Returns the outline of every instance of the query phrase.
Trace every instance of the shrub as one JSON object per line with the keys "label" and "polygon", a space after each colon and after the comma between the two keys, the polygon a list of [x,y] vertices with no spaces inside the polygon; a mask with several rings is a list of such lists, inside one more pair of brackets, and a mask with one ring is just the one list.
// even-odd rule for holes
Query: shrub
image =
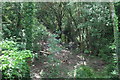
{"label": "shrub", "polygon": [[93,78],[94,73],[93,69],[87,66],[80,66],[76,71],[76,78]]}
{"label": "shrub", "polygon": [[29,67],[27,63],[27,58],[32,58],[32,56],[31,51],[27,50],[19,50],[17,46],[18,44],[16,42],[12,41],[9,41],[5,40],[7,41],[3,41],[0,43],[0,47],[2,48],[0,59],[1,66],[0,67],[1,72],[2,70],[3,75],[3,79],[12,79],[16,78],[21,80],[23,78],[27,76],[29,76],[25,74],[29,74]]}
{"label": "shrub", "polygon": [[[42,25],[37,24],[39,25],[34,26],[33,31],[32,38],[33,36],[33,42],[34,40],[33,45],[33,51],[38,52],[40,49],[41,51],[43,47],[47,46],[46,49],[47,47],[49,52],[50,51],[52,53],[60,51],[61,49],[58,45],[59,42],[60,44],[60,40],[56,39],[57,35],[55,34],[53,34],[47,30],[45,26],[41,24]],[[49,43],[47,45],[43,45],[42,42],[47,43]]]}

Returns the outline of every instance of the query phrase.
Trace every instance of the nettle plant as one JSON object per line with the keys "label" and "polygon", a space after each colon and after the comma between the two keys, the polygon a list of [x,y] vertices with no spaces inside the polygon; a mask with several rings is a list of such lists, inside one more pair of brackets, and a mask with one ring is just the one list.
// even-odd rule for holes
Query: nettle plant
{"label": "nettle plant", "polygon": [[2,70],[3,79],[15,79],[13,78],[22,79],[29,75],[25,75],[28,74],[29,74],[29,67],[27,61],[29,57],[31,59],[33,56],[31,52],[32,51],[26,50],[19,50],[18,46],[19,46],[16,42],[12,41],[6,41],[8,40],[0,42],[1,53],[0,54],[0,64],[1,62],[0,67],[1,72]]}

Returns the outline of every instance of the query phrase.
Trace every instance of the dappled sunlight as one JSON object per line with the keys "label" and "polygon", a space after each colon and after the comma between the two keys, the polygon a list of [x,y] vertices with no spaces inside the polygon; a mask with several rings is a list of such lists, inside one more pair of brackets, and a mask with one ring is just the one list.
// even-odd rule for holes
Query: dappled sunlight
{"label": "dappled sunlight", "polygon": [[118,30],[120,18],[120,15],[118,15],[120,7],[120,3],[114,3],[116,4],[110,3],[83,3],[81,2],[77,3],[71,2],[63,3],[65,2],[59,3],[54,2],[48,3],[36,3],[32,2],[20,3],[9,3],[0,3],[0,17],[1,21],[0,32],[0,62],[2,66],[0,66],[0,71],[2,71],[2,80],[25,80],[23,79],[30,80],[31,77],[34,80],[39,80],[42,78],[99,78],[108,78],[108,77],[112,78],[117,77],[118,73],[117,67],[119,63],[117,64],[118,61],[120,42]]}
{"label": "dappled sunlight", "polygon": [[[98,64],[104,63],[100,60],[98,60],[94,58],[90,58],[84,57],[86,56],[82,54],[84,53],[76,54],[78,55],[73,55],[73,52],[72,52],[68,50],[61,50],[63,51],[59,52],[59,54],[56,53],[53,57],[51,54],[52,58],[50,58],[50,59],[46,57],[46,58],[42,58],[43,61],[42,64],[40,60],[38,63],[38,60],[36,66],[33,66],[35,67],[31,69],[38,68],[32,72],[36,72],[33,77],[40,78],[38,77],[43,77],[43,74],[46,73],[53,74],[50,72],[50,68],[54,67],[57,68],[56,66],[59,66],[59,69],[57,69],[61,72],[58,72],[62,74],[58,76],[61,77],[69,77],[74,78],[76,76],[76,72],[77,68],[78,68],[84,65],[85,66],[96,67],[96,69],[100,71],[103,66],[104,68],[104,65],[101,65],[100,68]],[[72,73],[68,73],[71,72],[71,71],[75,72],[71,74]],[[53,60],[55,59],[56,61]],[[45,59],[45,61],[43,60]],[[49,62],[50,61],[52,62]],[[97,66],[94,66],[95,65]]]}
{"label": "dappled sunlight", "polygon": [[[38,69],[40,69],[39,72],[37,72],[38,70],[36,69],[37,71],[34,71],[34,72],[37,72],[36,74],[37,74],[41,76],[44,71],[44,73],[49,73],[49,68],[51,66],[51,67],[54,67],[57,66],[57,65],[61,67],[59,68],[60,69],[61,76],[60,77],[66,77],[67,75],[66,75],[67,72],[69,72],[69,69],[70,71],[75,69],[81,66],[81,65],[88,65],[86,64],[86,60],[85,57],[82,55],[82,53],[78,55],[73,55],[73,52],[70,51],[70,50],[66,50],[64,49],[64,50],[62,50],[61,52],[59,52],[59,54],[56,53],[54,56],[52,56],[53,58],[51,58],[50,59],[48,58],[48,61],[47,60],[42,62],[42,64],[41,63],[37,63],[36,66],[37,67],[37,64],[39,68]],[[54,59],[55,58],[55,60],[59,60],[57,62],[56,61],[54,62],[54,60],[51,59]],[[52,62],[49,63],[49,60],[52,60]],[[67,72],[63,70],[67,70]],[[72,75],[71,77],[73,77]],[[44,58],[43,59],[44,60]],[[35,75],[34,76],[35,77]],[[50,56],[50,55],[49,55]],[[47,57],[46,58],[47,58]],[[46,68],[47,67],[47,68]],[[66,76],[65,76],[66,75]],[[70,76],[69,76],[70,77]]]}
{"label": "dappled sunlight", "polygon": [[39,74],[35,73],[34,76],[36,78],[41,78]]}
{"label": "dappled sunlight", "polygon": [[31,74],[30,74],[32,79],[35,80],[33,79],[38,79],[42,78],[43,72],[44,72],[42,68],[41,70],[37,68],[33,68],[35,69],[31,69]]}
{"label": "dappled sunlight", "polygon": [[77,65],[87,65],[86,62],[86,60],[84,56],[83,55],[79,56],[81,55],[77,55],[78,58],[82,60],[78,61]]}

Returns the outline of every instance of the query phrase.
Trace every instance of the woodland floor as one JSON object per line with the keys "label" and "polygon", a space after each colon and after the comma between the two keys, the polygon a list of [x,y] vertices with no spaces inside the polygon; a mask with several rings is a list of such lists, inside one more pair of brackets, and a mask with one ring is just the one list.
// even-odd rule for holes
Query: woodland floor
{"label": "woodland floor", "polygon": [[[92,57],[87,56],[89,55],[83,55],[83,53],[79,53],[79,51],[73,50],[63,49],[65,50],[60,51],[62,52],[57,53],[56,52],[54,56],[50,55],[46,56],[42,55],[39,60],[35,60],[31,67],[31,72],[32,80],[39,80],[39,78],[43,78],[42,76],[42,72],[46,72],[47,73],[45,78],[48,78],[49,74],[53,74],[49,71],[53,68],[54,68],[55,65],[58,64],[60,65],[58,69],[59,69],[60,72],[58,73],[61,75],[57,76],[57,78],[61,77],[63,78],[67,78],[71,77],[67,75],[66,72],[69,72],[75,69],[75,66],[86,65],[91,67],[96,71],[102,71],[106,64],[105,63],[105,62],[98,58]],[[74,76],[70,76],[73,78],[74,78]],[[50,57],[51,56],[53,57]]]}

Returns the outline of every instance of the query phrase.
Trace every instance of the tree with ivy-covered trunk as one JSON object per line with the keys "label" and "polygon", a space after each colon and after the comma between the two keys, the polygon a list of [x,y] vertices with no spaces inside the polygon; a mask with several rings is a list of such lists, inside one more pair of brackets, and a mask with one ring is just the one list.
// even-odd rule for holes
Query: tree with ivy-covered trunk
{"label": "tree with ivy-covered trunk", "polygon": [[[119,12],[120,8],[120,2],[116,2],[118,3],[115,3],[115,10],[116,14],[118,17],[117,21],[118,19],[117,23],[118,21],[117,25],[118,23],[117,27],[118,25],[118,42],[117,53],[120,53],[120,21],[119,23],[120,19],[120,13],[119,15],[120,11]],[[118,58],[119,64],[117,65],[120,65],[120,57]],[[119,78],[120,76],[120,70],[119,71]],[[120,67],[118,68],[120,69]]]}
{"label": "tree with ivy-covered trunk", "polygon": [[[0,41],[2,41],[2,2],[0,2]],[[1,55],[2,48],[0,46],[0,53]]]}
{"label": "tree with ivy-covered trunk", "polygon": [[[32,29],[34,25],[34,20],[33,22],[34,18],[34,10],[35,4],[31,2],[26,2],[28,3],[23,3],[23,9],[22,7],[23,13],[22,11],[23,16],[22,20],[22,24],[24,27],[25,35],[25,39],[26,43],[25,41],[26,45],[26,49],[28,50],[32,50],[31,51],[33,50],[32,47],[33,49],[32,45],[33,41],[32,36]],[[26,76],[30,77],[30,73],[29,71],[26,75]]]}
{"label": "tree with ivy-covered trunk", "polygon": [[118,18],[115,12],[114,2],[113,4],[111,1],[110,5],[111,15],[112,21],[113,19],[113,23],[114,37],[114,43],[116,47],[116,52],[115,50],[116,54],[116,59],[115,60],[119,61],[117,63],[117,67],[118,73],[120,73],[120,69],[119,71],[120,67],[119,64],[120,66],[120,39],[119,41],[120,37],[119,39],[120,35],[120,34],[118,26]]}
{"label": "tree with ivy-covered trunk", "polygon": [[33,17],[34,19],[34,3],[30,2],[26,3],[23,3],[23,14],[24,16],[23,21],[22,25],[23,24],[25,29],[26,43],[26,49],[32,50],[32,28],[34,24]]}
{"label": "tree with ivy-covered trunk", "polygon": [[0,42],[2,39],[2,2],[0,2]]}

